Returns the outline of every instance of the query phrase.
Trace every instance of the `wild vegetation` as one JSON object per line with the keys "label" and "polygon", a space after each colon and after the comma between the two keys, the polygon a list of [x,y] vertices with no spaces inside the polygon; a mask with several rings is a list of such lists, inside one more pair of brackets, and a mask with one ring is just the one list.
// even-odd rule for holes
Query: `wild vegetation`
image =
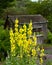
{"label": "wild vegetation", "polygon": [[[45,0],[41,1],[43,0],[38,0],[38,2],[33,2],[30,0],[0,0],[0,53],[1,51],[0,56],[0,60],[4,60],[6,54],[7,57],[8,53],[10,53],[10,47],[9,36],[9,32],[6,28],[6,30],[4,30],[4,26],[6,14],[22,14],[20,15],[25,14],[27,14],[31,15],[31,14],[35,15],[36,14],[40,14],[44,16],[48,21],[47,25],[48,29],[47,39],[45,40],[47,44],[44,46],[48,45],[49,46],[48,44],[51,44],[52,46],[52,0]],[[51,63],[49,64],[51,65],[51,64],[52,63],[48,62],[47,61],[47,65],[49,65],[48,63]],[[10,59],[10,58],[6,61],[8,62]],[[16,58],[14,59],[13,57],[14,61]],[[4,52],[4,56],[3,54]],[[3,19],[4,19],[4,20],[3,21]],[[12,59],[12,61],[13,61],[13,60]],[[15,60],[15,62],[16,62],[16,61]]]}
{"label": "wild vegetation", "polygon": [[[37,43],[37,39],[35,33],[34,33],[33,37],[32,34],[32,23],[31,21],[29,25],[28,26],[28,27],[24,24],[19,30],[18,26],[19,28],[18,22],[19,22],[16,18],[15,23],[15,28],[14,33],[12,29],[10,29],[10,46],[11,46],[10,50],[10,54],[8,58],[7,57],[5,65],[22,65],[20,64],[25,65],[37,65],[37,61],[38,63],[38,64],[42,65],[43,63],[43,57],[45,56],[43,47],[41,48],[39,47]],[[40,57],[41,58],[38,58],[38,54]],[[32,38],[30,37],[32,36]]]}

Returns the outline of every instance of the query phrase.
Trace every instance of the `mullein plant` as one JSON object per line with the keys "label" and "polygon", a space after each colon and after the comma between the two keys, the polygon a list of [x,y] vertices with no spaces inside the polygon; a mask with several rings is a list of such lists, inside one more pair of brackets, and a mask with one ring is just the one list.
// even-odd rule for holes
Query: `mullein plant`
{"label": "mullein plant", "polygon": [[[7,61],[6,61],[5,65],[37,65],[37,63],[38,61],[36,60],[39,60],[39,64],[42,65],[43,63],[43,57],[45,54],[44,53],[44,49],[42,48],[41,50],[37,43],[37,38],[34,32],[34,35],[32,35],[32,28],[33,30],[32,26],[32,22],[31,20],[27,28],[26,24],[22,25],[24,26],[21,26],[20,30],[19,27],[18,23],[19,23],[18,19],[16,19],[15,22],[15,26],[14,33],[11,27],[10,32],[10,37],[11,51],[10,50],[11,53],[9,58],[8,56],[8,60],[10,58],[10,62],[9,60]],[[40,57],[41,58],[38,58],[38,54]],[[14,60],[14,58],[15,58],[15,59]]]}

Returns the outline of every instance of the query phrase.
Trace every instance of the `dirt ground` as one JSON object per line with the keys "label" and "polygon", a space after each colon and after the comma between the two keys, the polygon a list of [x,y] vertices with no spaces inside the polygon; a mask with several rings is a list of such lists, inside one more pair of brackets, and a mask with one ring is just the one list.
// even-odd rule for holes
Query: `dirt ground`
{"label": "dirt ground", "polygon": [[47,59],[52,59],[52,47],[46,47],[45,50],[46,55]]}
{"label": "dirt ground", "polygon": [[1,65],[2,65],[1,61],[0,64]]}

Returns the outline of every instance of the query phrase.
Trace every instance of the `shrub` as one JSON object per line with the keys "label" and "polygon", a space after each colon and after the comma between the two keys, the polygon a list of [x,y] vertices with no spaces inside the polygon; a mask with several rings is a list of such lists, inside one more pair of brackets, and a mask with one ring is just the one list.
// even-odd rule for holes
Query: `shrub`
{"label": "shrub", "polygon": [[46,43],[50,44],[51,43],[52,45],[52,33],[49,31],[47,35]]}
{"label": "shrub", "polygon": [[2,19],[0,19],[0,26],[3,25],[4,25],[4,20]]}
{"label": "shrub", "polygon": [[9,53],[10,49],[9,47],[10,47],[9,37],[9,33],[8,30],[4,30],[2,25],[1,27],[0,25],[0,56],[1,54],[0,59],[1,60],[5,58],[6,55],[7,57],[7,50]]}
{"label": "shrub", "polygon": [[[15,20],[15,29],[14,29],[14,33],[12,29],[10,29],[10,44],[11,44],[11,50],[10,50],[10,55],[8,55],[8,58],[6,59],[6,62],[5,65],[37,65],[36,61],[37,62],[37,60],[39,60],[40,65],[42,65],[43,64],[43,59],[42,59],[44,55],[44,49],[43,48],[41,49],[39,48],[39,46],[37,45],[37,39],[35,34],[35,32],[34,35],[32,36],[32,22],[30,22],[29,26],[28,26],[28,29],[26,25],[24,24],[20,29],[18,29],[18,20],[17,19]],[[40,58],[38,58],[38,53],[40,55]],[[32,36],[32,37],[31,36]]]}

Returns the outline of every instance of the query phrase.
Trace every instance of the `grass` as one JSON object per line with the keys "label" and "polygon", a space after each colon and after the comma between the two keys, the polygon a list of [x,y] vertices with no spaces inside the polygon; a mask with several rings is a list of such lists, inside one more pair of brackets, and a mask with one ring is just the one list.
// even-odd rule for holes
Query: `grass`
{"label": "grass", "polygon": [[46,65],[52,65],[52,60],[47,60]]}

